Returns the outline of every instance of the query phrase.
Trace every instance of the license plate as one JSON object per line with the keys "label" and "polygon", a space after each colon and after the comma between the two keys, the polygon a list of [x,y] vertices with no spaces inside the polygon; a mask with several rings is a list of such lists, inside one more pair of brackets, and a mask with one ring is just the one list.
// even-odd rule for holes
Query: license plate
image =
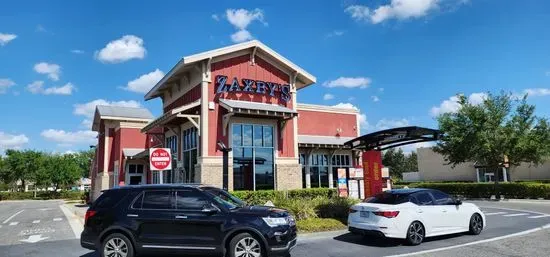
{"label": "license plate", "polygon": [[369,212],[367,211],[360,211],[360,217],[368,218],[369,216]]}

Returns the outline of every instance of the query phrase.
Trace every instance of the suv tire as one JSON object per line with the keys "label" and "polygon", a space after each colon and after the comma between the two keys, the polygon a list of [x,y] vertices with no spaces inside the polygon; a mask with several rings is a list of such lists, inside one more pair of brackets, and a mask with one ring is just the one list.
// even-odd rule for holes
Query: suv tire
{"label": "suv tire", "polygon": [[265,256],[263,246],[260,240],[259,240],[254,236],[249,233],[240,233],[233,237],[229,244],[228,255],[230,257],[244,257],[249,256],[247,253],[250,253],[250,256],[262,257]]}
{"label": "suv tire", "polygon": [[101,257],[135,257],[134,248],[132,243],[125,235],[118,233],[113,233],[105,238],[102,243],[102,248],[100,249],[100,253]]}

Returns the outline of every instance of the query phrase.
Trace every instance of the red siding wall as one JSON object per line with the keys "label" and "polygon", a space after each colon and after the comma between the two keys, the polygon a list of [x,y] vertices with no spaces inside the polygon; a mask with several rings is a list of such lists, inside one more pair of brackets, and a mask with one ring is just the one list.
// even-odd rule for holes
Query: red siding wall
{"label": "red siding wall", "polygon": [[[342,131],[338,136],[347,137],[357,137],[357,114],[347,114],[326,112],[314,111],[299,110],[298,123],[298,135],[305,135],[332,136],[337,136],[337,130],[339,127]],[[331,121],[329,122],[323,122],[325,121]]]}
{"label": "red siding wall", "polygon": [[[121,152],[120,150],[119,154],[122,160],[123,156],[122,149],[127,148],[146,148],[147,144],[147,134],[141,133],[140,129],[134,128],[120,128],[119,133],[120,131],[121,138],[120,142],[120,146]],[[124,182],[125,178],[125,171],[124,169],[125,165],[125,161],[119,161],[120,168],[119,173],[119,180]]]}
{"label": "red siding wall", "polygon": [[108,161],[108,170],[109,172],[113,172],[114,170],[114,162],[116,154],[116,153],[114,150],[114,136],[115,132],[113,128],[109,128],[109,132],[108,147],[107,149],[109,158]]}
{"label": "red siding wall", "polygon": [[167,106],[163,109],[164,113],[175,108],[188,104],[189,104],[201,98],[201,89],[200,84],[194,87],[183,95]]}
{"label": "red siding wall", "polygon": [[104,158],[105,146],[104,141],[105,143],[104,122],[100,121],[99,135],[98,137],[97,164],[98,162],[97,168],[98,166],[97,172],[99,173],[104,171]]}
{"label": "red siding wall", "polygon": [[[210,156],[219,156],[223,154],[217,148],[217,141],[222,140],[226,145],[230,145],[228,141],[228,136],[223,137],[222,118],[226,112],[224,108],[219,106],[218,102],[219,98],[246,101],[258,102],[276,104],[292,109],[292,99],[287,102],[281,100],[278,96],[272,97],[268,95],[263,95],[251,93],[240,93],[230,92],[217,95],[214,80],[218,75],[223,75],[228,77],[228,83],[231,83],[234,77],[238,78],[240,83],[244,79],[259,80],[267,82],[272,82],[280,84],[289,84],[289,76],[264,60],[258,57],[255,58],[255,65],[250,65],[250,55],[241,56],[218,62],[212,64],[211,69],[211,75],[213,82],[209,84],[208,93],[208,100],[216,102],[215,110],[209,110],[209,141],[208,152]],[[284,140],[278,140],[278,156],[283,157],[294,157],[294,146],[293,123],[290,119],[287,124],[283,133]],[[230,127],[228,133],[226,135],[230,134]]]}

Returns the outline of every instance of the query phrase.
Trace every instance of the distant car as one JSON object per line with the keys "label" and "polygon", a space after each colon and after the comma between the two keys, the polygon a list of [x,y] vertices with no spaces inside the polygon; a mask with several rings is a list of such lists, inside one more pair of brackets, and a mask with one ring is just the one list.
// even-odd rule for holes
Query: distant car
{"label": "distant car", "polygon": [[295,220],[286,210],[264,206],[247,206],[243,201],[219,188],[197,185],[145,185],[141,186],[128,186],[104,191],[86,212],[84,229],[81,235],[81,247],[98,251],[102,257],[132,257],[138,254],[157,254],[161,257],[165,253],[210,254],[219,256],[240,257],[262,257],[274,255],[288,256],[297,241]]}
{"label": "distant car", "polygon": [[429,189],[397,189],[384,192],[351,207],[348,218],[348,227],[349,231],[356,234],[371,235],[391,238],[404,239],[408,245],[419,245],[427,237],[466,232],[476,235],[480,234],[487,224],[484,214],[475,204],[462,202],[441,191]]}

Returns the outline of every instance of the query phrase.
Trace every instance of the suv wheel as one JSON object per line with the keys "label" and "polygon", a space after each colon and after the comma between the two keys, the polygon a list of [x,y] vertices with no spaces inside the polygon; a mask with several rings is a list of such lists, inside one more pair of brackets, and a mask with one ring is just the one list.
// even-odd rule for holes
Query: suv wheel
{"label": "suv wheel", "polygon": [[260,241],[250,234],[248,233],[242,233],[237,235],[230,241],[229,248],[229,257],[262,257],[264,250]]}
{"label": "suv wheel", "polygon": [[133,246],[131,242],[125,235],[119,233],[115,233],[110,235],[102,242],[101,255],[103,257],[134,257],[134,250]]}

